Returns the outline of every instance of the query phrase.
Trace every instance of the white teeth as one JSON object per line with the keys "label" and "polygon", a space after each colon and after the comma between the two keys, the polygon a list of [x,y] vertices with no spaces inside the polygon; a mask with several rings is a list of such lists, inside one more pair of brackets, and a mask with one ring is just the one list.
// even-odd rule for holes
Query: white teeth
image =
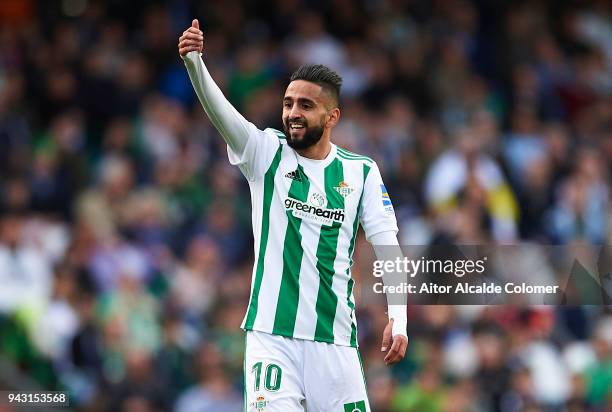
{"label": "white teeth", "polygon": [[291,125],[290,123],[290,128],[293,129],[300,129],[304,128],[304,125],[300,124],[298,124],[292,123]]}

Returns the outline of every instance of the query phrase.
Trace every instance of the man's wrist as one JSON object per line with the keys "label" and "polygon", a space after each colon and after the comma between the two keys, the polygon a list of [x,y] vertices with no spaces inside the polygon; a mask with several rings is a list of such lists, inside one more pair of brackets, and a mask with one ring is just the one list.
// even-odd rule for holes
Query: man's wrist
{"label": "man's wrist", "polygon": [[388,310],[388,314],[389,320],[393,319],[392,336],[400,335],[407,336],[407,305],[389,305]]}
{"label": "man's wrist", "polygon": [[203,54],[196,51],[190,51],[184,55],[180,55],[180,56],[185,62],[192,61],[194,61],[192,60],[199,57]]}

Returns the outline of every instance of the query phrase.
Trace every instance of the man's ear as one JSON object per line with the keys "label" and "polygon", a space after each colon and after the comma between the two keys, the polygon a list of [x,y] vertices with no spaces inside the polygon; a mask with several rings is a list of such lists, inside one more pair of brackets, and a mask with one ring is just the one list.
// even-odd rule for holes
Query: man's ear
{"label": "man's ear", "polygon": [[340,109],[337,107],[329,111],[328,114],[329,118],[325,124],[326,129],[327,128],[331,128],[335,127],[338,122],[340,118]]}

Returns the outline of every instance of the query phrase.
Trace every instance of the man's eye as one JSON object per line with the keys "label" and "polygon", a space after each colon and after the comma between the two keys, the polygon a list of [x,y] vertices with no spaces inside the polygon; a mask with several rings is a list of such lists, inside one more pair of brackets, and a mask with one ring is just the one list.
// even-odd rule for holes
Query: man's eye
{"label": "man's eye", "polygon": [[291,107],[291,103],[286,102],[282,105],[286,108],[290,108]]}

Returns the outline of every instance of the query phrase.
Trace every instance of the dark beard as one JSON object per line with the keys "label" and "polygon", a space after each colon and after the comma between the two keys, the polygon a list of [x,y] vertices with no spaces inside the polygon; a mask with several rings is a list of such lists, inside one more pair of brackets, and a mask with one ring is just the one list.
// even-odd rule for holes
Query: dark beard
{"label": "dark beard", "polygon": [[284,123],[283,125],[288,145],[295,150],[301,150],[306,149],[318,143],[322,136],[323,132],[323,126],[310,127],[306,124],[304,124],[305,130],[303,137],[298,141],[293,141],[291,137],[290,130],[287,124]]}

